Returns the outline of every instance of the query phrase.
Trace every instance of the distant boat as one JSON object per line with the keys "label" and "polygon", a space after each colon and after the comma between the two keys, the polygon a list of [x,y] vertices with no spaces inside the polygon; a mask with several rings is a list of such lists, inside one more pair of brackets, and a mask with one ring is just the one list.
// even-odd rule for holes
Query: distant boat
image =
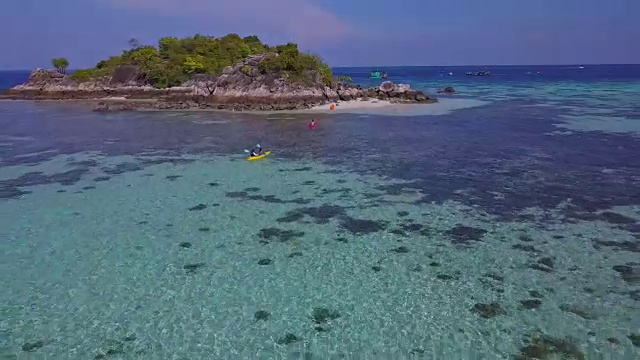
{"label": "distant boat", "polygon": [[482,70],[484,71],[472,72],[467,72],[466,75],[471,76],[490,76],[492,75],[490,71],[486,71]]}
{"label": "distant boat", "polygon": [[370,72],[370,78],[375,79],[388,78],[388,74],[386,73],[380,72],[379,70],[375,70]]}

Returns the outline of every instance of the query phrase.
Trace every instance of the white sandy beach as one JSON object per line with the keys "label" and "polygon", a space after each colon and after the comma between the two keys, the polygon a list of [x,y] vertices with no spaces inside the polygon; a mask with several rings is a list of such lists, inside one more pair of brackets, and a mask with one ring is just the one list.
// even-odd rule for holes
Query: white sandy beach
{"label": "white sandy beach", "polygon": [[[372,115],[403,116],[444,115],[456,110],[481,106],[488,104],[490,102],[472,99],[454,99],[444,98],[433,104],[413,104],[393,103],[383,100],[357,100],[337,102],[314,107],[310,109],[290,111],[294,113],[324,113],[328,114],[333,113],[363,114]],[[330,108],[332,104],[336,105],[334,111]]]}

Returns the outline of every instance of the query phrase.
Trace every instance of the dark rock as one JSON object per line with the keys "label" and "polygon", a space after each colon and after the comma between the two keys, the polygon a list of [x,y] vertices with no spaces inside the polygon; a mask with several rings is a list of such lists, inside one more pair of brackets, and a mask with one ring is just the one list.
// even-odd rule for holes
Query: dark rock
{"label": "dark rock", "polygon": [[438,93],[443,94],[451,94],[456,93],[456,91],[453,87],[449,86],[446,87],[438,89]]}
{"label": "dark rock", "polygon": [[496,301],[491,303],[479,303],[475,304],[471,311],[486,319],[493,318],[493,317],[506,314],[506,312]]}
{"label": "dark rock", "polygon": [[436,273],[436,278],[440,279],[441,280],[458,280],[458,276],[454,275],[447,274],[443,273],[438,273],[437,275]]}
{"label": "dark rock", "polygon": [[32,352],[37,350],[41,348],[45,345],[44,341],[40,340],[30,343],[26,343],[22,345],[22,351],[27,352]]}
{"label": "dark rock", "polygon": [[263,228],[258,232],[258,236],[263,239],[268,240],[275,238],[280,242],[287,242],[295,238],[299,238],[305,235],[305,233],[301,231],[299,232],[291,230],[286,230],[275,228]]}
{"label": "dark rock", "polygon": [[203,210],[207,208],[207,205],[201,203],[188,209],[190,211],[198,211]]}
{"label": "dark rock", "polygon": [[534,298],[543,298],[544,296],[538,291],[534,290],[530,290],[529,293],[530,296]]}
{"label": "dark rock", "polygon": [[183,266],[187,273],[192,274],[202,267],[206,266],[205,265],[204,263],[195,263],[193,264],[188,264]]}
{"label": "dark rock", "polygon": [[612,267],[614,271],[618,272],[623,280],[628,283],[633,284],[640,282],[640,265],[636,263],[628,263],[624,265],[616,265]]}
{"label": "dark rock", "polygon": [[269,319],[271,315],[269,312],[262,310],[258,310],[260,311],[256,311],[254,315],[254,319],[257,321],[265,321]]}
{"label": "dark rock", "polygon": [[318,308],[314,308],[311,317],[313,321],[317,324],[323,324],[328,322],[328,321],[337,319],[341,317],[341,315],[338,311],[332,310],[325,308],[320,307]]}
{"label": "dark rock", "polygon": [[452,238],[452,244],[458,244],[467,245],[473,242],[483,241],[482,240],[487,231],[483,229],[460,225],[455,227],[444,232],[448,235]]}
{"label": "dark rock", "polygon": [[634,240],[626,241],[614,241],[598,240],[594,240],[594,248],[599,249],[604,246],[607,247],[611,247],[616,250],[620,250],[638,253],[640,250],[640,241],[632,241]]}
{"label": "dark rock", "polygon": [[529,309],[535,309],[539,307],[542,303],[542,301],[537,299],[527,299],[529,300],[524,300],[520,301],[524,308]]}
{"label": "dark rock", "polygon": [[519,236],[519,240],[525,242],[531,242],[535,240],[530,236],[526,234],[524,234]]}
{"label": "dark rock", "polygon": [[276,343],[280,345],[289,345],[302,340],[299,338],[295,335],[291,333],[287,333],[289,334],[286,334],[282,337],[277,340]]}
{"label": "dark rock", "polygon": [[400,246],[398,247],[393,249],[390,251],[401,254],[410,252],[408,251],[410,250],[406,247],[404,246]]}
{"label": "dark rock", "polygon": [[385,229],[386,226],[384,222],[370,220],[350,218],[351,217],[344,217],[340,224],[344,229],[354,234],[359,235],[363,235],[377,232]]}
{"label": "dark rock", "polygon": [[527,345],[521,348],[521,353],[516,358],[516,360],[550,359],[560,358],[570,360],[586,360],[586,357],[579,347],[571,341],[563,339],[557,339],[544,335],[542,336],[531,336],[529,345]]}
{"label": "dark rock", "polygon": [[554,268],[554,264],[552,259],[548,257],[546,257],[538,260],[538,263],[546,266],[550,268]]}
{"label": "dark rock", "polygon": [[511,247],[514,249],[519,250],[527,252],[538,253],[541,251],[537,249],[533,246],[529,245],[518,244],[516,244]]}
{"label": "dark rock", "polygon": [[589,309],[582,307],[578,305],[564,304],[563,304],[558,307],[562,310],[562,311],[572,313],[581,317],[587,320],[593,320],[597,318],[597,314],[593,313],[593,311]]}

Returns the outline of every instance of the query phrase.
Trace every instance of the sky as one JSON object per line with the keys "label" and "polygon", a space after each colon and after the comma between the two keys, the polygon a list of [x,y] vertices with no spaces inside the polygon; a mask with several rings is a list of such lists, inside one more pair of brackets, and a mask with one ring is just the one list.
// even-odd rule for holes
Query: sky
{"label": "sky", "polygon": [[4,0],[0,8],[0,69],[24,69],[50,66],[50,58],[66,57],[74,68],[92,67],[100,60],[119,53],[128,46],[128,39],[135,38],[144,44],[156,44],[159,38],[167,36],[190,36],[196,34],[219,36],[234,32],[242,36],[256,35],[269,44],[297,42],[301,50],[320,54],[331,66],[471,65],[640,63],[640,0],[538,0],[534,1],[494,0],[207,0]]}

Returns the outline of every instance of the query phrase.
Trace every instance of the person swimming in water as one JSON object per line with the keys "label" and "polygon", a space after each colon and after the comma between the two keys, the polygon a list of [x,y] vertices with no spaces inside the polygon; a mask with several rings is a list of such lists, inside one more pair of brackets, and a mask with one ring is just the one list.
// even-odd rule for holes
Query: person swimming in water
{"label": "person swimming in water", "polygon": [[309,128],[312,129],[316,129],[317,123],[316,125],[315,119],[312,119],[309,125]]}

